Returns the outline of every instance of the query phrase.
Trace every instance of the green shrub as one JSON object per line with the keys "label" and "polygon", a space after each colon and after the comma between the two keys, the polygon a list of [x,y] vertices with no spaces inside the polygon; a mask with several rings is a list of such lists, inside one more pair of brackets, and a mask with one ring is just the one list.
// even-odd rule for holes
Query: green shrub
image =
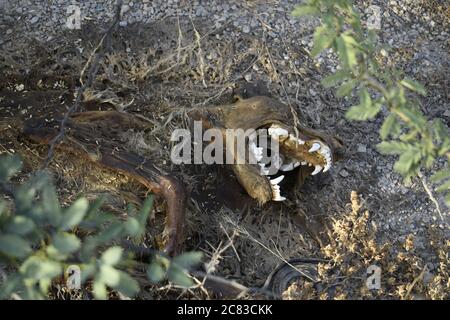
{"label": "green shrub", "polygon": [[322,80],[322,84],[326,87],[340,86],[337,90],[337,96],[350,96],[353,92],[357,92],[359,96],[359,104],[349,108],[345,116],[350,120],[361,121],[373,119],[379,114],[384,105],[389,112],[380,129],[380,136],[383,141],[378,145],[378,149],[381,153],[400,156],[394,166],[394,170],[399,173],[407,180],[417,175],[422,168],[431,169],[437,158],[442,157],[446,163],[445,168],[435,173],[432,177],[432,181],[440,183],[436,190],[440,192],[446,192],[445,198],[446,204],[450,207],[450,171],[448,164],[450,157],[450,137],[447,128],[441,119],[428,120],[423,114],[418,106],[406,96],[406,90],[422,95],[426,95],[426,91],[421,84],[414,80],[403,76],[403,72],[380,65],[376,58],[378,54],[385,52],[386,47],[377,44],[377,33],[373,30],[367,30],[362,27],[360,14],[355,10],[352,0],[307,0],[305,4],[298,6],[293,12],[294,16],[314,15],[320,17],[321,23],[315,30],[314,37],[314,44],[311,55],[315,57],[324,50],[330,48],[339,56],[340,70]]}
{"label": "green shrub", "polygon": [[[107,299],[109,289],[116,290],[129,297],[135,296],[139,291],[139,284],[127,271],[142,262],[136,260],[132,254],[122,246],[125,240],[138,244],[145,231],[146,222],[153,205],[153,196],[148,197],[137,215],[131,212],[127,220],[123,221],[110,214],[100,210],[104,200],[100,199],[91,204],[84,198],[77,199],[70,207],[61,208],[55,189],[45,173],[39,172],[15,190],[10,182],[11,177],[20,172],[22,164],[19,156],[0,156],[0,183],[1,189],[10,191],[12,198],[10,205],[0,199],[0,267],[3,277],[0,283],[0,298],[9,298],[14,294],[26,299],[44,299],[48,297],[49,289],[53,281],[63,279],[64,272],[70,266],[76,265],[81,271],[80,284],[92,281],[92,293],[96,299]],[[145,265],[149,280],[153,282],[162,281],[165,277],[181,286],[192,286],[192,280],[186,271],[201,261],[201,253],[192,252],[170,259],[161,254],[155,253],[149,265]]]}

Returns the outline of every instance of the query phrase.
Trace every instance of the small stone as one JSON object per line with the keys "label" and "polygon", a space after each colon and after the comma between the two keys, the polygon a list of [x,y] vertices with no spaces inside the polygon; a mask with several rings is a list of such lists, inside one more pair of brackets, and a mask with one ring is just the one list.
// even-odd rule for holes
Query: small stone
{"label": "small stone", "polygon": [[249,33],[250,31],[250,27],[246,25],[244,27],[243,25],[242,31],[245,33]]}
{"label": "small stone", "polygon": [[39,18],[40,17],[36,16],[32,18],[30,22],[32,24],[36,24],[34,23],[38,22]]}
{"label": "small stone", "polygon": [[128,5],[123,5],[121,9],[121,15],[122,15],[130,10],[130,6]]}
{"label": "small stone", "polygon": [[121,27],[126,27],[128,23],[127,21],[120,21],[119,24]]}
{"label": "small stone", "polygon": [[244,77],[244,79],[248,82],[250,82],[252,79],[252,75],[249,73],[247,73]]}
{"label": "small stone", "polygon": [[362,144],[358,144],[357,151],[359,153],[366,153],[367,151],[367,149],[366,145]]}
{"label": "small stone", "polygon": [[339,172],[340,176],[341,176],[345,178],[349,176],[349,173],[344,169],[343,169]]}

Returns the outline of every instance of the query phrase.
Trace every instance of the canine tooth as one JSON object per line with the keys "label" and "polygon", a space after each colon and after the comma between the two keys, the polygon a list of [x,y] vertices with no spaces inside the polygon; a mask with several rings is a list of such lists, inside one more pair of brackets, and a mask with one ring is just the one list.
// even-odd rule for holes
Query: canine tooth
{"label": "canine tooth", "polygon": [[306,165],[309,164],[305,161],[302,161],[301,164],[302,165]]}
{"label": "canine tooth", "polygon": [[320,149],[321,147],[322,146],[318,143],[313,143],[312,147],[309,149],[310,154],[311,153],[316,151]]}
{"label": "canine tooth", "polygon": [[321,171],[323,167],[319,165],[317,165],[316,164],[315,169],[311,174],[311,175],[315,175]]}
{"label": "canine tooth", "polygon": [[327,163],[324,168],[323,172],[327,172],[331,167],[332,166],[328,163]]}
{"label": "canine tooth", "polygon": [[279,195],[278,197],[274,197],[273,200],[274,201],[282,201],[286,200],[286,198]]}
{"label": "canine tooth", "polygon": [[273,185],[278,185],[278,183],[279,183],[284,179],[284,175],[282,175],[274,179],[270,180],[270,183]]}

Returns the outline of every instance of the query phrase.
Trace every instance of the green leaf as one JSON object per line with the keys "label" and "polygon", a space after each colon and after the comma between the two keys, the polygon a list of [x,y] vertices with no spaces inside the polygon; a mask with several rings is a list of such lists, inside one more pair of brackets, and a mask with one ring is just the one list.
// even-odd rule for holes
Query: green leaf
{"label": "green leaf", "polygon": [[445,197],[445,202],[448,207],[450,207],[450,193],[448,193]]}
{"label": "green leaf", "polygon": [[113,266],[119,263],[122,257],[123,251],[124,250],[120,247],[117,246],[109,248],[102,254],[101,259],[101,261],[105,264],[111,266]]}
{"label": "green leaf", "polygon": [[416,148],[410,147],[407,151],[401,154],[398,160],[394,165],[394,170],[399,173],[403,175],[406,175],[411,174],[414,165],[418,163],[421,159],[421,153]]}
{"label": "green leaf", "polygon": [[186,271],[175,264],[171,264],[167,273],[167,276],[169,280],[183,287],[190,287],[193,285],[193,281],[190,276],[186,273]]}
{"label": "green leaf", "polygon": [[15,155],[9,156],[0,156],[0,181],[7,182],[12,176],[16,174],[21,170],[22,166],[22,161],[19,156],[16,153]]}
{"label": "green leaf", "polygon": [[95,298],[101,300],[106,300],[107,298],[107,289],[104,283],[100,281],[94,281],[93,286],[93,293]]}
{"label": "green leaf", "polygon": [[53,226],[57,226],[60,224],[62,216],[61,215],[61,210],[56,192],[52,185],[48,185],[43,188],[42,193],[42,203],[45,214],[49,222]]}
{"label": "green leaf", "polygon": [[[138,216],[138,220],[134,223],[134,219],[129,219],[129,223],[128,221],[125,227],[126,227],[129,234],[133,236],[135,241],[137,241],[143,236],[147,222],[149,216],[152,210],[153,206],[153,195],[150,195],[145,201],[140,211]],[[134,231],[134,234],[131,234],[132,231]],[[136,224],[137,221],[137,226]]]}
{"label": "green leaf", "polygon": [[125,223],[125,229],[128,235],[129,235],[132,237],[138,237],[140,234],[140,230],[141,230],[139,222],[136,218],[132,217],[129,217]]}
{"label": "green leaf", "polygon": [[293,10],[292,15],[297,17],[309,15],[314,15],[319,13],[318,9],[316,7],[305,5],[299,5]]}
{"label": "green leaf", "polygon": [[32,252],[30,244],[21,237],[17,235],[8,234],[0,235],[0,252],[8,256],[22,258],[28,255]]}
{"label": "green leaf", "polygon": [[118,284],[113,288],[119,291],[123,294],[128,297],[134,297],[139,291],[140,290],[138,282],[129,275],[123,271],[119,271],[119,280]]}
{"label": "green leaf", "polygon": [[311,54],[312,57],[316,57],[321,52],[325,49],[331,47],[335,37],[335,32],[331,33],[330,30],[323,26],[317,28],[314,34],[313,41],[314,45],[312,49]]}
{"label": "green leaf", "polygon": [[69,230],[78,225],[82,221],[84,217],[87,212],[89,204],[86,198],[80,198],[73,203],[70,207],[66,209],[61,221],[60,230],[65,231]]}
{"label": "green leaf", "polygon": [[436,189],[437,192],[442,192],[450,190],[450,180],[448,180],[438,187]]}
{"label": "green leaf", "polygon": [[411,107],[402,106],[394,109],[395,113],[399,114],[404,121],[418,129],[420,131],[422,131],[427,125],[427,120],[423,115],[421,111],[415,108]]}
{"label": "green leaf", "polygon": [[174,263],[180,266],[180,267],[188,269],[200,263],[202,258],[202,253],[200,252],[186,252],[188,253],[183,253],[183,254],[176,257],[172,260],[172,263]]}
{"label": "green leaf", "polygon": [[75,235],[67,233],[57,233],[53,238],[52,244],[46,249],[50,255],[60,255],[65,256],[74,252],[78,250],[81,246],[81,242]]}
{"label": "green leaf", "polygon": [[61,264],[55,261],[50,260],[44,257],[36,256],[32,256],[26,260],[21,266],[19,270],[23,274],[27,277],[31,279],[37,280],[46,279],[52,279],[56,277],[61,275],[63,270]]}
{"label": "green leaf", "polygon": [[401,81],[400,80],[400,84],[406,88],[419,93],[420,94],[424,96],[426,95],[426,91],[424,87],[418,82],[414,80],[407,78],[406,78]]}
{"label": "green leaf", "polygon": [[354,46],[356,42],[351,35],[347,33],[343,33],[341,36],[335,39],[336,42],[337,52],[344,66],[351,69],[357,62],[356,56],[357,50]]}
{"label": "green leaf", "polygon": [[120,275],[119,270],[118,270],[113,267],[109,265],[103,265],[100,267],[100,271],[96,280],[97,280],[103,283],[112,288],[116,287],[118,284],[120,279]]}
{"label": "green leaf", "polygon": [[432,127],[433,126],[434,133],[438,142],[441,142],[446,140],[450,140],[449,133],[448,135],[449,130],[447,126],[443,123],[442,119],[437,118],[439,119],[434,119],[433,123]]}
{"label": "green leaf", "polygon": [[434,174],[433,175],[431,178],[431,181],[436,182],[443,180],[447,178],[450,178],[450,168],[448,168],[440,170]]}
{"label": "green leaf", "polygon": [[20,286],[22,283],[22,279],[21,275],[17,273],[13,273],[7,277],[6,281],[2,282],[0,286],[0,299],[4,300],[9,299],[11,294],[16,291],[17,291]]}
{"label": "green leaf", "polygon": [[377,149],[383,154],[394,155],[400,154],[405,152],[410,149],[410,145],[406,143],[397,141],[384,141],[377,145]]}
{"label": "green leaf", "polygon": [[334,74],[328,76],[321,81],[321,83],[325,88],[329,88],[334,86],[351,76],[349,72],[341,70],[339,70],[334,73]]}
{"label": "green leaf", "polygon": [[381,103],[373,103],[368,92],[366,88],[362,88],[360,92],[360,105],[350,107],[346,113],[346,117],[351,120],[356,120],[360,121],[374,118],[379,112],[381,109]]}
{"label": "green leaf", "polygon": [[122,223],[116,222],[117,223],[113,223],[94,237],[94,239],[97,243],[98,245],[102,243],[106,243],[115,239],[122,236],[121,235],[121,234],[124,229],[124,225]]}
{"label": "green leaf", "polygon": [[382,140],[384,140],[390,135],[393,130],[395,125],[397,122],[396,116],[394,114],[390,114],[384,121],[380,129],[380,136]]}
{"label": "green leaf", "polygon": [[29,218],[24,216],[18,215],[19,216],[14,216],[10,222],[6,225],[5,230],[9,233],[13,233],[19,235],[25,235],[29,233],[36,227],[34,222],[30,219]]}
{"label": "green leaf", "polygon": [[358,82],[356,79],[352,79],[342,84],[344,85],[340,86],[336,93],[337,96],[339,97],[343,97],[349,95],[352,90],[357,86]]}
{"label": "green leaf", "polygon": [[155,283],[159,282],[164,279],[164,277],[166,273],[162,266],[157,262],[152,262],[147,269],[147,276],[151,282]]}

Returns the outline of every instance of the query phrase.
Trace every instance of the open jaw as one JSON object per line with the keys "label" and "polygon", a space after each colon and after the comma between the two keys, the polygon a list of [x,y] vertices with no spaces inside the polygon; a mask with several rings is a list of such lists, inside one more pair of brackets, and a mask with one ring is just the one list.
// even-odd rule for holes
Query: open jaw
{"label": "open jaw", "polygon": [[[315,175],[322,172],[327,172],[333,165],[333,159],[332,148],[318,137],[312,137],[300,131],[297,136],[282,124],[272,123],[257,130],[258,135],[249,141],[249,155],[255,165],[259,166],[259,174],[266,177],[272,191],[272,201],[283,201],[287,199],[281,195],[280,184],[286,174],[301,166],[310,167],[310,174]],[[278,144],[278,147],[274,147],[274,142]]]}

